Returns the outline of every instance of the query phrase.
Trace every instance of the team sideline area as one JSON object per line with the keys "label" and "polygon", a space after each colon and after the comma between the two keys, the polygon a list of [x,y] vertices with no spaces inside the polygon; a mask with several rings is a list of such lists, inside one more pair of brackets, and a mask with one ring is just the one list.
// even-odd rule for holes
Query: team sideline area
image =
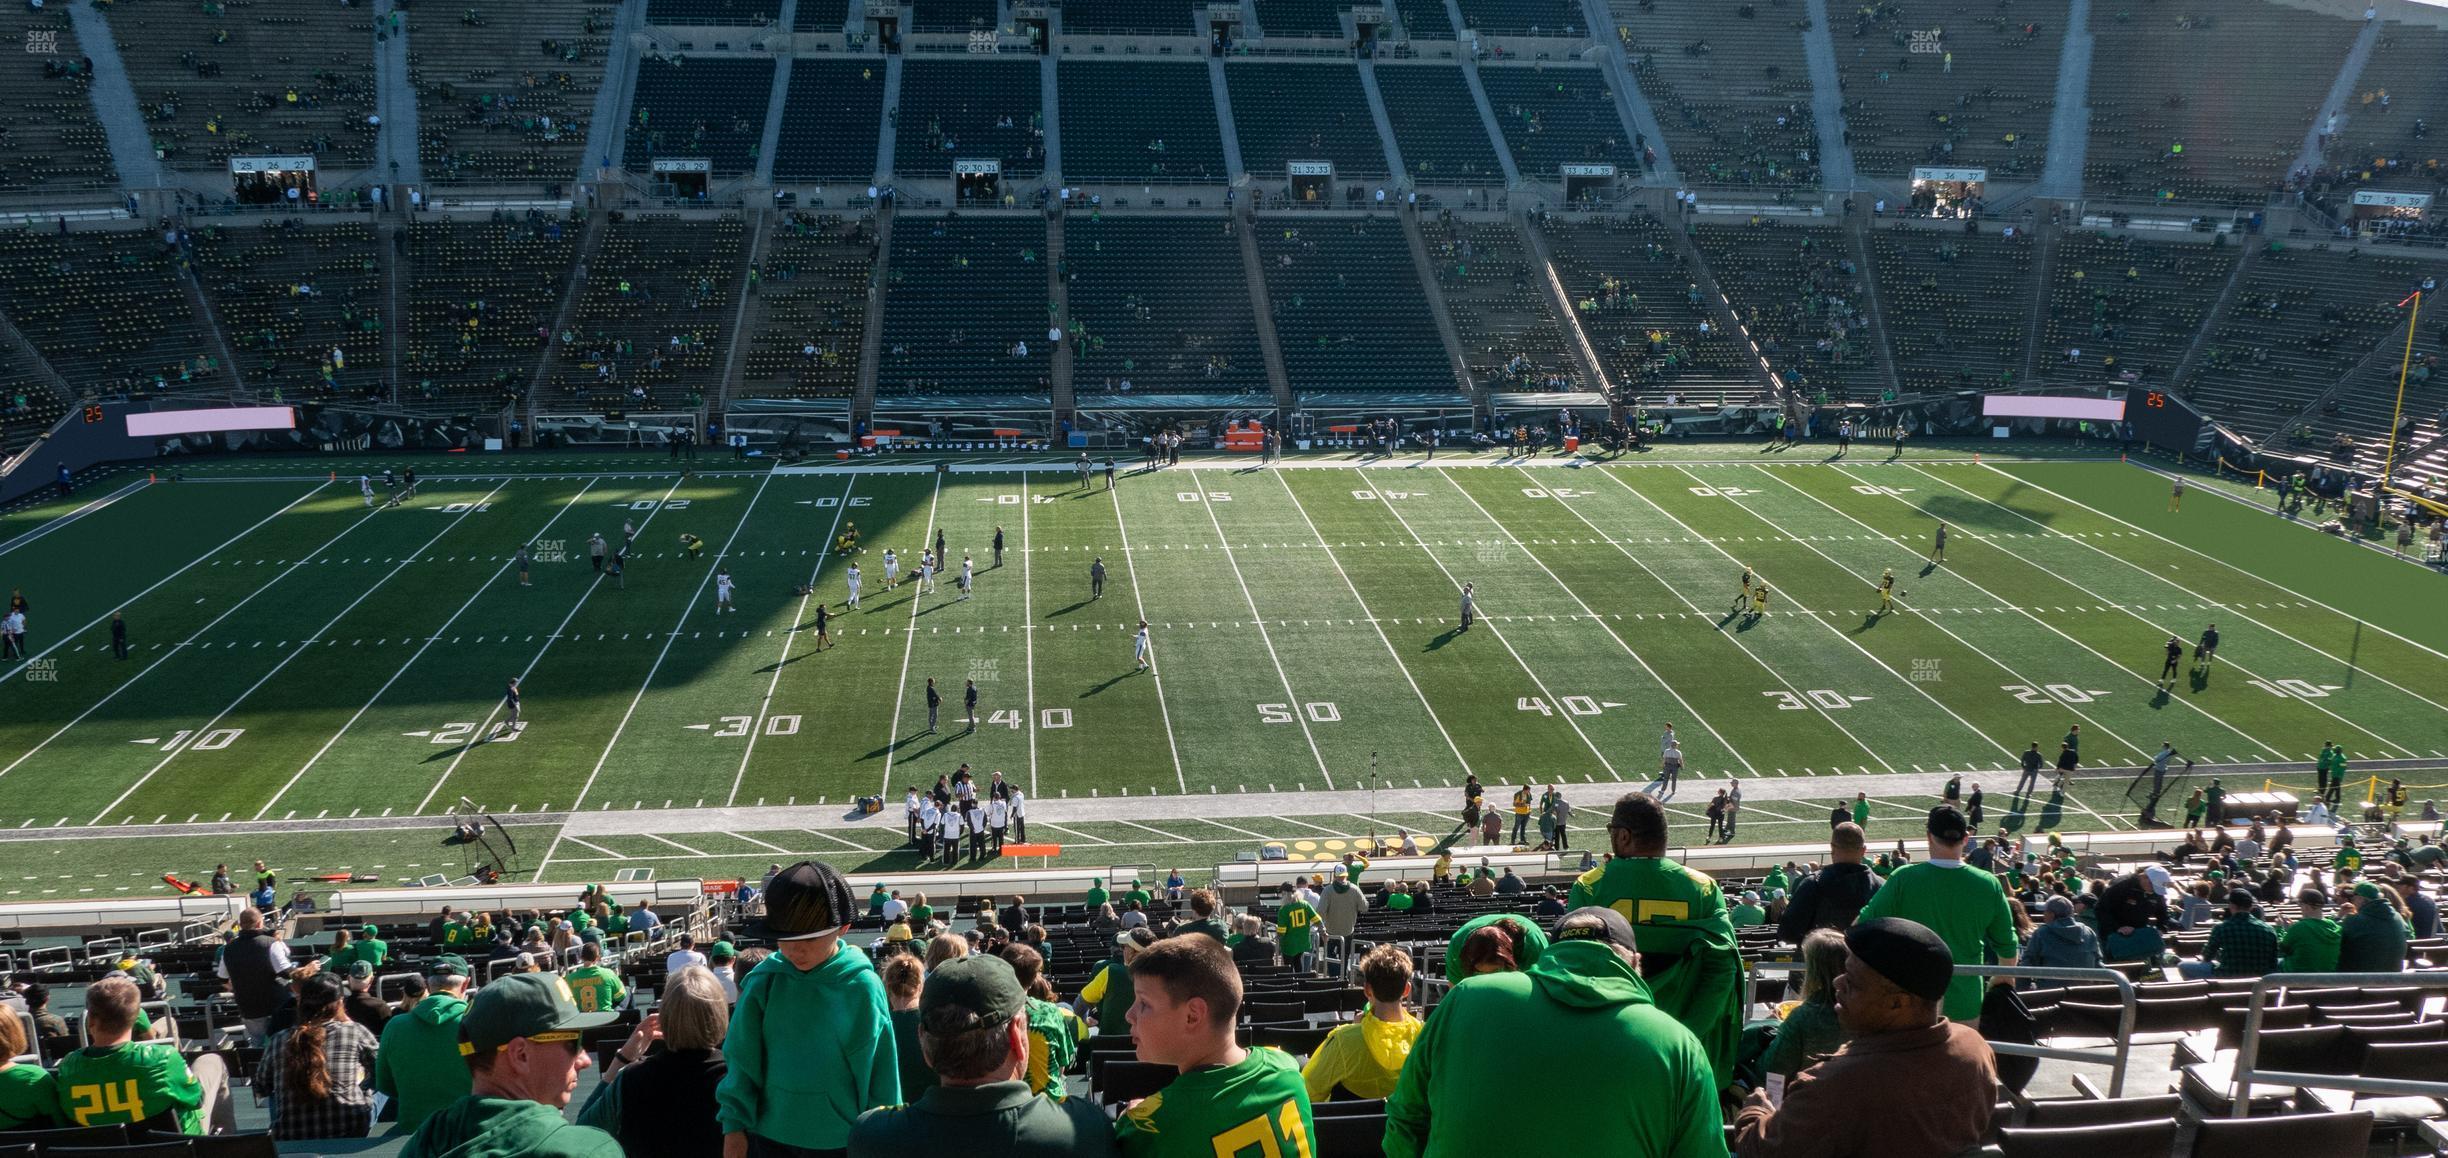
{"label": "team sideline area", "polygon": [[[287,1012],[354,986],[354,1020],[466,970],[479,990],[539,968],[618,1020],[587,1029],[572,1115],[634,1054],[632,1034],[705,951],[734,986],[780,948],[774,875],[828,874],[852,945],[875,961],[1019,945],[1051,987],[1036,1065],[1080,1105],[1115,1116],[1172,1078],[1113,1001],[1133,930],[1227,929],[1243,993],[1232,1039],[1336,1066],[1328,1034],[1438,1008],[1494,956],[1528,972],[1567,908],[1606,900],[1610,864],[1676,863],[1716,899],[1727,938],[1643,957],[1657,1004],[1691,1027],[1725,1077],[1727,1146],[1750,1089],[1790,1090],[1777,1048],[1834,991],[1800,946],[1848,873],[1913,884],[1951,825],[2002,883],[2023,963],[2075,968],[2022,983],[2023,1018],[1980,1023],[2006,1049],[1987,1152],[2378,1154],[2431,1143],[2440,1104],[2413,1092],[2448,1068],[2437,803],[2448,782],[2448,637],[2428,568],[2281,514],[2271,493],[2157,460],[1967,445],[1859,448],[1675,444],[1619,459],[1492,452],[1188,459],[1172,466],[1042,456],[880,456],[814,466],[609,455],[239,457],[121,469],[0,515],[0,583],[22,594],[32,623],[0,724],[0,963],[66,1018],[33,1020],[26,1060],[58,1066],[122,998],[121,975],[203,1084],[206,1123],[290,1135],[248,986],[216,975],[234,916],[263,904],[288,965],[314,961],[344,986],[293,985]],[[1300,1153],[1393,1154],[1415,1110],[1356,1076],[1298,1122]],[[368,1137],[279,1141],[280,1153],[414,1153],[382,1123]],[[1409,997],[1372,1004],[1386,945],[1412,963]],[[1657,822],[1661,847],[1627,844],[1627,793]],[[139,1144],[169,1119],[51,1141]],[[2290,934],[2258,967],[2233,922]],[[2384,969],[2360,931],[2385,917],[2399,933]],[[2332,927],[2347,960],[2292,947]],[[2255,1115],[2226,1126],[2245,1064]],[[1714,960],[1714,999],[1677,972]],[[2349,1073],[2364,1093],[2294,1084]]]}

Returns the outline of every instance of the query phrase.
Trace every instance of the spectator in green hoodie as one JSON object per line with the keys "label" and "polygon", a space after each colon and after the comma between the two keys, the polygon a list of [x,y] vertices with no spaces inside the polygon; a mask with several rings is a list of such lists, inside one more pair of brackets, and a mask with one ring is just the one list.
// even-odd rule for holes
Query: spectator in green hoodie
{"label": "spectator in green hoodie", "polygon": [[902,1102],[896,1044],[881,980],[865,954],[840,938],[858,911],[856,898],[842,875],[828,864],[804,860],[773,876],[765,894],[766,917],[750,932],[776,940],[779,948],[747,974],[723,1049],[729,1068],[718,1090],[725,1158],[744,1158],[751,1154],[789,1158],[845,1149],[852,1123],[866,1110]]}
{"label": "spectator in green hoodie", "polygon": [[[1693,1158],[1724,1153],[1723,1124],[1710,1057],[1693,1033],[1654,1005],[1642,977],[1636,932],[1622,914],[1592,905],[1568,913],[1556,926],[1554,939],[1526,970],[1474,976],[1451,989],[1411,1049],[1387,1108],[1386,1158],[1437,1158],[1535,1152],[1603,1154],[1620,1158]],[[1547,1104],[1570,1075],[1609,1074],[1602,1084],[1579,1083],[1570,1114],[1525,1113],[1523,1108]],[[1489,1047],[1489,1042],[1537,1042],[1534,1055]]]}
{"label": "spectator in green hoodie", "polygon": [[2326,915],[2326,899],[2318,887],[2306,887],[2297,894],[2299,916],[2282,930],[2279,944],[2281,953],[2280,970],[2288,973],[2337,971],[2341,939],[2341,922]]}
{"label": "spectator in green hoodie", "polygon": [[454,955],[436,957],[429,966],[432,991],[408,1010],[385,1023],[376,1056],[375,1089],[398,1103],[397,1133],[413,1134],[427,1117],[470,1093],[471,1073],[459,1050],[459,1028],[468,1007],[466,995],[470,970],[465,960]]}
{"label": "spectator in green hoodie", "polygon": [[626,1158],[618,1142],[602,1130],[570,1124],[562,1115],[590,1058],[580,1040],[585,1029],[611,1022],[613,1012],[581,1013],[560,978],[555,974],[525,973],[503,977],[485,986],[465,1012],[459,1026],[473,1080],[470,1094],[426,1117],[402,1152],[402,1158]]}

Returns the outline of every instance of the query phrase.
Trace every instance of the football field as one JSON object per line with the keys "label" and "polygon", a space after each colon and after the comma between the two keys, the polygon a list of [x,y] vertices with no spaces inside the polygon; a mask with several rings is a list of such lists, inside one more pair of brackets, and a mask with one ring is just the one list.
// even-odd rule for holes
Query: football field
{"label": "football field", "polygon": [[[2420,801],[2448,768],[2448,627],[2436,575],[2199,487],[2172,513],[2164,476],[2118,461],[2019,461],[1918,448],[1906,463],[1760,455],[1747,446],[1705,446],[1600,465],[1481,456],[1297,461],[1275,470],[1218,458],[1081,485],[1065,461],[894,458],[788,469],[710,460],[685,477],[657,456],[378,460],[268,459],[108,477],[73,496],[0,514],[0,582],[28,598],[31,658],[0,665],[0,891],[21,898],[158,891],[160,876],[262,857],[289,876],[356,871],[394,881],[465,868],[439,816],[465,798],[511,827],[517,875],[580,881],[639,866],[665,877],[737,874],[808,855],[871,871],[915,866],[902,840],[900,794],[965,766],[1028,790],[1031,838],[1065,845],[1060,862],[1206,868],[1275,841],[1316,857],[1404,831],[1447,838],[1467,774],[1501,804],[1516,784],[1559,785],[1579,810],[1575,838],[1597,842],[1610,800],[1658,776],[1662,729],[1672,723],[1688,762],[1673,810],[1695,844],[1713,785],[1744,780],[1743,839],[1817,839],[1831,804],[1869,793],[1876,839],[1910,836],[1939,783],[1957,772],[1989,791],[1991,826],[2132,828],[2127,782],[2165,740],[2233,790],[2309,785],[2312,754],[2335,741],[2361,777],[2404,777]],[[2035,742],[2050,759],[2077,724],[2083,772],[2072,793],[2008,802],[2018,755]],[[355,474],[414,464],[424,476],[413,499],[367,504]],[[618,581],[590,563],[590,535],[620,547],[626,522],[637,536]],[[941,533],[951,571],[922,591],[917,556]],[[1735,601],[1746,568],[1770,589],[1763,614]],[[2196,667],[2190,645],[2213,622],[2222,639],[2214,664]],[[513,676],[524,690],[521,724],[509,727],[503,690]],[[2159,679],[2170,635],[2188,651],[2173,680]],[[718,609],[717,571],[736,584],[735,612]],[[112,612],[125,613],[127,657],[111,649]],[[1878,582],[1891,569],[1898,597],[1882,615]],[[863,573],[861,605],[846,607],[850,566]],[[1466,582],[1479,622],[1458,629]],[[1153,664],[1133,659],[1144,620]]]}

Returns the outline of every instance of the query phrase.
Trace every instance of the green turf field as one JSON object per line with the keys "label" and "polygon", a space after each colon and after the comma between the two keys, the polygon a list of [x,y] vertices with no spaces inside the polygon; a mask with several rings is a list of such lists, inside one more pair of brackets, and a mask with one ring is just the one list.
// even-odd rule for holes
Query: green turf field
{"label": "green turf field", "polygon": [[[1033,827],[1080,863],[1206,867],[1279,839],[1312,856],[1397,828],[1445,838],[1462,780],[1565,785],[1592,840],[1615,793],[1656,776],[1661,728],[1673,722],[1689,762],[1675,806],[1697,842],[1708,781],[1745,780],[1745,839],[1816,839],[1832,802],[1869,790],[1879,837],[1908,835],[1938,782],[1954,772],[1989,782],[1991,816],[2042,827],[2131,827],[2126,779],[2163,742],[2252,788],[2334,740],[2368,771],[2433,786],[2448,760],[2448,631],[2434,574],[2206,491],[2169,513],[2165,479],[2117,461],[2004,461],[1916,449],[1912,463],[1827,463],[1710,445],[1606,467],[1445,456],[1425,462],[1199,463],[1082,488],[1060,463],[878,461],[780,470],[716,460],[685,479],[656,457],[413,460],[426,478],[414,500],[372,507],[321,458],[185,464],[182,483],[124,471],[75,496],[0,513],[0,583],[26,593],[34,659],[0,668],[0,894],[139,892],[224,859],[406,879],[465,866],[431,817],[467,797],[515,826],[521,874],[589,880],[634,865],[668,876],[741,871],[803,855],[902,870],[899,794],[965,764],[1028,788]],[[2085,774],[2072,796],[2007,807],[2016,754],[2081,725]],[[918,551],[936,530],[977,568],[973,598],[914,583]],[[2159,683],[2163,643],[2216,622],[2224,640],[2216,664]],[[617,586],[588,564],[591,532],[619,544],[624,520],[639,528],[633,561]],[[1731,610],[1745,566],[1772,587],[1764,616]],[[525,686],[524,728],[504,728],[502,688],[515,675]],[[531,586],[520,586],[511,556],[522,541],[539,549]],[[1461,583],[1474,585],[1480,625],[1455,630]],[[737,612],[716,613],[716,567],[737,581]],[[1136,670],[1131,637],[1148,620],[1155,668]],[[132,649],[114,659],[106,626],[123,609]],[[817,603],[830,605],[833,647],[815,650]],[[1894,570],[1898,610],[1881,616],[1876,582]],[[861,608],[843,607],[851,562],[865,573]],[[1953,528],[1944,565],[1927,562],[1939,520]],[[854,522],[865,549],[845,559],[831,545]],[[926,730],[929,678],[945,697],[937,731]],[[885,547],[904,558],[898,589],[885,585]],[[878,793],[886,814],[860,818],[850,802]],[[973,733],[961,705],[967,680],[981,698]]]}

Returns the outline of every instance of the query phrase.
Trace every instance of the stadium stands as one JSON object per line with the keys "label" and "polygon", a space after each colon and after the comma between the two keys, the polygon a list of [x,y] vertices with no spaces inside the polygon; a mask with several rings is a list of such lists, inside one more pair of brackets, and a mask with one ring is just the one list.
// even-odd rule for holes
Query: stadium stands
{"label": "stadium stands", "polygon": [[596,92],[601,83],[613,6],[593,0],[492,0],[434,10],[410,9],[409,74],[418,99],[419,150],[427,183],[515,181],[565,182],[579,167]]}
{"label": "stadium stands", "polygon": [[1890,346],[1900,384],[1906,394],[2009,385],[2021,378],[2034,284],[2034,254],[2030,238],[1897,226],[1872,230],[1870,247]]}
{"label": "stadium stands", "polygon": [[401,382],[402,401],[411,404],[443,404],[457,401],[494,406],[525,396],[538,368],[544,338],[556,317],[576,254],[581,227],[573,222],[543,218],[479,221],[436,216],[409,224]]}
{"label": "stadium stands", "polygon": [[1458,389],[1400,223],[1390,218],[1291,218],[1259,218],[1255,230],[1287,376],[1294,391],[1454,391]]}
{"label": "stadium stands", "polygon": [[12,455],[55,423],[65,411],[65,405],[43,380],[32,363],[4,347],[0,347],[0,460]]}
{"label": "stadium stands", "polygon": [[679,25],[725,25],[768,26],[779,19],[781,0],[648,0],[646,16],[649,23]]}
{"label": "stadium stands", "polygon": [[1486,66],[1479,69],[1480,80],[1519,170],[1526,179],[1554,181],[1562,164],[1613,162],[1627,178],[1641,172],[1640,158],[1620,120],[1609,85],[1598,69],[1582,66]]}
{"label": "stadium stands", "polygon": [[1267,37],[1339,37],[1343,35],[1341,13],[1351,5],[1340,0],[1254,0],[1260,28]]}
{"label": "stadium stands", "polygon": [[1396,13],[1405,34],[1413,40],[1450,40],[1455,38],[1456,31],[1443,3],[1439,0],[1401,0],[1400,4],[1387,4],[1387,8]]}
{"label": "stadium stands", "polygon": [[1063,60],[1059,66],[1064,177],[1071,180],[1143,183],[1219,183],[1228,180],[1211,86],[1205,68],[1195,63]]}
{"label": "stadium stands", "polygon": [[1044,163],[1040,63],[1024,59],[952,60],[910,59],[904,63],[897,110],[894,167],[897,174],[911,178],[948,179],[953,160],[997,159],[1008,177],[1027,178],[1043,173]]}
{"label": "stadium stands", "polygon": [[1397,146],[1414,181],[1425,184],[1502,184],[1503,168],[1463,76],[1453,64],[1384,65],[1374,69]]}
{"label": "stadium stands", "polygon": [[848,0],[801,0],[795,11],[793,30],[805,32],[835,32],[843,30],[848,20],[849,8]]}
{"label": "stadium stands", "polygon": [[1066,33],[1097,34],[1183,35],[1196,30],[1199,6],[1188,0],[1068,0],[1061,8],[1062,29]]}
{"label": "stadium stands", "polygon": [[772,59],[698,58],[656,55],[638,61],[625,161],[630,169],[644,171],[657,159],[702,159],[710,161],[716,178],[738,176],[755,170],[775,67]]}
{"label": "stadium stands", "polygon": [[2338,130],[2325,152],[2347,182],[2355,184],[2384,184],[2413,191],[2431,191],[2439,179],[2435,146],[2427,142],[2437,120],[2448,126],[2448,75],[2438,64],[2448,53],[2448,30],[2386,24],[2359,76]]}
{"label": "stadium stands", "polygon": [[1050,388],[1051,343],[1045,341],[1050,321],[1045,225],[1039,217],[965,214],[956,218],[900,217],[895,222],[883,301],[882,354],[876,371],[879,394],[957,393],[1038,394]]}
{"label": "stadium stands", "polygon": [[221,169],[231,156],[314,155],[323,170],[344,170],[364,167],[373,156],[373,31],[368,10],[335,5],[271,3],[267,0],[223,0],[199,13],[196,4],[179,0],[119,0],[104,9],[157,153],[174,169]]}
{"label": "stadium stands", "polygon": [[1623,40],[1636,82],[1651,102],[1675,162],[1689,181],[1714,185],[1806,186],[1817,180],[1817,142],[1810,81],[1794,10],[1771,5],[1765,13],[1740,5],[1730,21],[1723,6],[1691,0],[1660,0],[1642,10],[1640,19],[1623,22]]}
{"label": "stadium stands", "polygon": [[0,193],[40,188],[51,191],[97,190],[111,187],[116,172],[88,92],[89,79],[65,5],[37,9],[21,4],[0,8],[0,43],[21,46],[23,57],[0,71]]}
{"label": "stadium stands", "polygon": [[772,173],[777,182],[847,180],[863,184],[874,179],[885,72],[883,61],[870,58],[805,58],[794,61]]}
{"label": "stadium stands", "polygon": [[1892,0],[1858,10],[1834,41],[1856,169],[1874,180],[1908,179],[1912,166],[1986,167],[1992,180],[2036,178],[2044,161],[2064,29],[2064,5],[2047,3],[1972,15],[1947,0]]}
{"label": "stadium stands", "polygon": [[1388,171],[1385,154],[1354,65],[1347,63],[1234,62],[1226,64],[1228,91],[1243,164],[1251,174],[1282,175],[1290,160],[1331,161],[1339,177],[1383,177]]}
{"label": "stadium stands", "polygon": [[377,262],[377,239],[370,223],[349,219],[310,229],[291,219],[207,226],[197,231],[193,254],[197,274],[243,378],[253,390],[292,401],[336,397],[378,399],[389,395],[383,315],[386,290]]}
{"label": "stadium stands", "polygon": [[[2404,320],[2395,304],[2416,288],[2421,277],[2438,269],[2400,257],[2366,256],[2354,249],[2339,253],[2326,246],[2296,247],[2271,244],[2248,268],[2227,312],[2215,321],[2196,365],[2178,389],[2208,416],[2252,436],[2278,434],[2284,423],[2325,393]],[[2399,349],[2393,344],[2377,355],[2394,365]]]}
{"label": "stadium stands", "polygon": [[[2236,246],[2146,242],[2112,235],[2069,232],[2059,236],[2050,266],[2040,359],[2046,382],[2113,381],[2130,372],[2163,387],[2205,320],[2238,263]],[[2067,350],[2081,350],[2080,358],[2066,358]]]}
{"label": "stadium stands", "polygon": [[743,271],[745,231],[739,217],[727,215],[713,221],[634,215],[602,224],[600,245],[590,257],[573,318],[556,336],[552,392],[545,401],[561,404],[580,399],[604,409],[694,408],[722,370],[735,318],[735,293]]}
{"label": "stadium stands", "polygon": [[1758,221],[1736,225],[1698,224],[1692,237],[1737,317],[1761,347],[1773,370],[1789,385],[1809,396],[1824,390],[1834,399],[1866,399],[1879,394],[1877,360],[1867,309],[1866,275],[1855,266],[1844,230]]}
{"label": "stadium stands", "polygon": [[188,256],[172,250],[157,232],[141,229],[66,233],[0,232],[0,296],[17,328],[67,382],[105,392],[140,390],[226,390],[232,384],[214,356],[182,286]]}
{"label": "stadium stands", "polygon": [[1693,272],[1660,221],[1643,215],[1574,221],[1546,219],[1547,249],[1601,364],[1617,390],[1653,403],[1672,393],[1680,402],[1708,402],[1749,399],[1761,388],[1744,366],[1737,342],[1719,330],[1705,303]]}
{"label": "stadium stands", "polygon": [[1465,26],[1484,35],[1505,36],[1585,36],[1588,31],[1580,6],[1570,0],[1460,0],[1459,6]]}
{"label": "stadium stands", "polygon": [[748,347],[737,393],[753,397],[847,397],[856,387],[877,241],[872,220],[792,213],[770,225],[749,306]]}
{"label": "stadium stands", "polygon": [[1265,391],[1269,383],[1252,315],[1241,253],[1229,219],[1217,217],[1142,217],[1102,215],[1065,221],[1064,246],[1075,391],[1118,393],[1125,382],[1133,392],[1217,393]]}
{"label": "stadium stands", "polygon": [[1543,284],[1544,273],[1533,261],[1511,218],[1471,218],[1444,214],[1422,218],[1421,227],[1447,307],[1475,381],[1494,390],[1549,391],[1585,389],[1589,386],[1569,348]]}
{"label": "stadium stands", "polygon": [[997,0],[913,0],[913,30],[919,32],[965,32],[994,30],[997,19]]}
{"label": "stadium stands", "polygon": [[[2272,4],[2241,4],[2194,12],[2094,7],[2090,137],[2084,170],[2086,193],[2094,197],[2163,198],[2220,203],[2258,203],[2281,183],[2358,27],[2354,21]],[[2286,66],[2237,70],[2237,59],[2260,58],[2270,44],[2286,44]]]}

